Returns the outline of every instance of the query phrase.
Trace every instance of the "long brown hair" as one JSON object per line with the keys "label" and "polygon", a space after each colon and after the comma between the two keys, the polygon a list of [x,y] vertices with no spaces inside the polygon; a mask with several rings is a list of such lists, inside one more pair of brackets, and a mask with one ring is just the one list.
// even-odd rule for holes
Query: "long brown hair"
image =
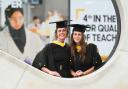
{"label": "long brown hair", "polygon": [[[86,60],[85,59],[86,47],[87,43],[85,41],[85,36],[83,32],[82,34],[82,38],[80,42],[81,49],[79,53],[80,56],[82,61]],[[76,44],[73,39],[73,33],[75,32],[72,32],[71,37],[71,54],[74,58],[76,54],[77,53]]]}

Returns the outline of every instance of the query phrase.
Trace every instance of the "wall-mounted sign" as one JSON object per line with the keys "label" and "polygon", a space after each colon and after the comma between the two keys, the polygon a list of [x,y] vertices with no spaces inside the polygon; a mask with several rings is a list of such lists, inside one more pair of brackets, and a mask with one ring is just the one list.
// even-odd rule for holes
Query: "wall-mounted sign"
{"label": "wall-mounted sign", "polygon": [[112,0],[70,0],[70,19],[75,21],[70,23],[75,23],[86,24],[90,25],[91,28],[87,29],[85,33],[86,37],[86,41],[89,43],[93,43],[97,45],[100,53],[103,59],[106,59],[110,54],[113,49],[114,46],[116,41],[117,35],[118,26],[117,25],[117,18],[116,11],[112,2]]}

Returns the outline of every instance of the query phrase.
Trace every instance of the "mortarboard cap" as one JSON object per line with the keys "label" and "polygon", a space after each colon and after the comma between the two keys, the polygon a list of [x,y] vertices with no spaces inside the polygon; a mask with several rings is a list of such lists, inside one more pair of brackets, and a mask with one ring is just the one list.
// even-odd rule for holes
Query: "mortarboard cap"
{"label": "mortarboard cap", "polygon": [[51,24],[56,23],[56,28],[63,28],[68,26],[68,21],[70,20],[65,20],[61,21],[52,22],[48,23]]}
{"label": "mortarboard cap", "polygon": [[78,31],[84,33],[86,29],[86,28],[90,28],[90,26],[89,25],[77,24],[70,24],[69,26],[73,27],[73,31]]}

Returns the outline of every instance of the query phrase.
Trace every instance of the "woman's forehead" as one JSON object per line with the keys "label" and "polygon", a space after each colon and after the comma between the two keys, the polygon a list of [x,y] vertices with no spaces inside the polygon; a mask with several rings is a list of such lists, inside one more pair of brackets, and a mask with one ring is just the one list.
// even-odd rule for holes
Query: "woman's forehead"
{"label": "woman's forehead", "polygon": [[62,30],[67,30],[67,28],[63,27],[65,28],[58,28],[57,31]]}
{"label": "woman's forehead", "polygon": [[12,17],[23,16],[23,15],[20,11],[16,11],[10,16]]}
{"label": "woman's forehead", "polygon": [[82,32],[78,31],[73,31],[73,33],[78,33],[82,34]]}

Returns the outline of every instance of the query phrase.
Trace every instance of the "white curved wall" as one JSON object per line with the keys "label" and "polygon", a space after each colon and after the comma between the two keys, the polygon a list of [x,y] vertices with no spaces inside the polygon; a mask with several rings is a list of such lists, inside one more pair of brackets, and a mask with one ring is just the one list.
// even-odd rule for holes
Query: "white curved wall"
{"label": "white curved wall", "polygon": [[127,61],[128,55],[128,35],[127,37],[128,29],[128,24],[127,26],[128,20],[128,4],[127,6],[128,0],[116,0],[118,4],[121,17],[121,35],[118,47],[117,47],[116,51],[109,61],[101,68],[97,71],[89,75],[83,77],[77,78],[73,78],[69,79],[61,78],[54,77],[40,71],[24,63],[19,61],[15,58],[1,51],[0,52],[0,89],[127,89],[128,87],[128,76],[127,78],[128,72],[128,59]]}

